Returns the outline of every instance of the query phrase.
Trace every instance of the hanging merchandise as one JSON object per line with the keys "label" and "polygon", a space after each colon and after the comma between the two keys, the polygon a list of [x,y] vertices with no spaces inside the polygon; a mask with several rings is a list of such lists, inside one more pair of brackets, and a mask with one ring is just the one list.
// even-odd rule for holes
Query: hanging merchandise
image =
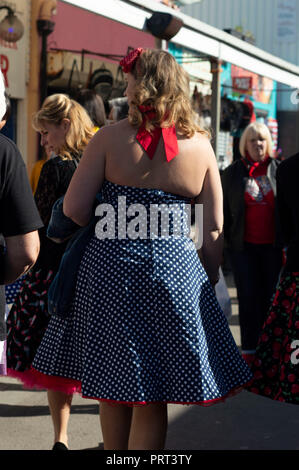
{"label": "hanging merchandise", "polygon": [[243,103],[247,106],[247,112],[244,117],[245,120],[246,118],[248,122],[245,124],[247,125],[252,122],[256,121],[256,116],[254,110],[254,105],[252,101],[250,100],[251,99],[245,98]]}
{"label": "hanging merchandise", "polygon": [[272,118],[268,118],[267,121],[267,125],[270,131],[272,139],[273,145],[273,150],[275,151],[277,150],[278,140],[278,124],[277,120]]}
{"label": "hanging merchandise", "polygon": [[[67,89],[67,93],[71,95],[72,91],[76,91],[81,88],[82,88],[82,86],[80,74],[78,66],[77,61],[75,58],[73,61],[72,67],[69,78]],[[74,77],[74,73],[76,70],[76,77]]]}
{"label": "hanging merchandise", "polygon": [[101,68],[95,70],[90,78],[89,88],[94,89],[102,98],[104,102],[108,101],[111,95],[114,81],[112,72],[106,68],[103,63]]}
{"label": "hanging merchandise", "polygon": [[220,129],[223,131],[232,131],[234,126],[233,124],[233,120],[235,115],[235,105],[233,101],[225,97],[221,99],[221,106],[220,125]]}
{"label": "hanging merchandise", "polygon": [[122,68],[120,65],[117,70],[116,76],[114,82],[110,97],[110,99],[118,98],[122,98],[124,96],[124,92],[127,86]]}
{"label": "hanging merchandise", "polygon": [[232,100],[224,96],[221,100],[221,110],[220,127],[222,131],[229,131],[234,134],[238,132],[243,130],[248,124],[256,119],[254,111],[253,103],[249,100],[240,101]]}
{"label": "hanging merchandise", "polygon": [[64,52],[62,51],[52,51],[47,53],[47,76],[49,80],[53,80],[61,77],[62,74],[64,70]]}

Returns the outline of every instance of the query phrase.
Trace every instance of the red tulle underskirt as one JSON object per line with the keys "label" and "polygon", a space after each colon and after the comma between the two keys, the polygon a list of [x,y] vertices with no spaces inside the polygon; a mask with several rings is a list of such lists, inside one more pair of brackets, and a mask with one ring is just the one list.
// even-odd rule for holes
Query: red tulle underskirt
{"label": "red tulle underskirt", "polygon": [[[81,381],[71,379],[57,376],[51,376],[42,373],[32,368],[24,372],[20,372],[10,369],[7,370],[7,375],[23,382],[25,388],[34,389],[59,391],[68,394],[81,393]],[[251,382],[238,386],[233,389],[224,396],[216,399],[196,402],[184,402],[166,401],[148,402],[144,401],[138,402],[132,402],[112,400],[96,397],[90,397],[82,395],[83,398],[92,399],[112,405],[143,406],[154,404],[170,404],[191,405],[210,406],[215,404],[224,402],[228,398],[234,396],[239,393],[245,388],[249,386]]]}
{"label": "red tulle underskirt", "polygon": [[25,388],[34,389],[48,390],[52,390],[59,391],[64,393],[69,394],[81,393],[81,381],[71,379],[57,376],[52,376],[41,373],[32,368],[23,372],[16,371],[12,369],[7,369],[7,375],[13,378],[20,380],[23,384]]}

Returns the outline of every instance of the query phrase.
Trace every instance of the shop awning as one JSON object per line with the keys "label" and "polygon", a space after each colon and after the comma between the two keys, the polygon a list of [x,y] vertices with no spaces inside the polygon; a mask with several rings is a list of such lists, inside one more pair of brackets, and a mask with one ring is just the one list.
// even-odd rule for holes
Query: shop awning
{"label": "shop awning", "polygon": [[185,24],[172,40],[176,44],[183,46],[223,61],[226,61],[260,75],[267,77],[294,88],[299,88],[299,67],[264,51],[261,49],[237,38],[225,32],[170,8],[151,0],[113,0],[96,2],[93,0],[63,0],[64,2],[98,14],[140,30],[144,29],[145,20],[151,16],[154,11],[168,12],[174,16],[180,17]]}

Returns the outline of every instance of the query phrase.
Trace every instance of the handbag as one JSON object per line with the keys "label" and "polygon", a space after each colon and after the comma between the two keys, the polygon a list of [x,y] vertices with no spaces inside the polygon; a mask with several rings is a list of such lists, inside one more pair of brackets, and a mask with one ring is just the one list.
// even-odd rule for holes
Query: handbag
{"label": "handbag", "polygon": [[226,283],[221,267],[220,267],[219,271],[219,275],[220,275],[218,283],[215,285],[215,289],[216,297],[221,308],[224,313],[227,320],[229,320],[232,314],[232,308],[231,301],[227,287]]}

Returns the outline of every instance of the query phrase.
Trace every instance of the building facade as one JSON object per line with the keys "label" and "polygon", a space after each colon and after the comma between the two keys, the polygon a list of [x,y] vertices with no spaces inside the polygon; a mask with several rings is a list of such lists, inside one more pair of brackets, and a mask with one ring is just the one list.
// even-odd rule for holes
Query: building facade
{"label": "building facade", "polygon": [[[291,86],[299,86],[299,68],[268,54],[267,62],[263,61],[264,55],[262,49],[243,47],[239,40],[240,47],[228,34],[195,19],[194,8],[215,4],[215,0],[203,0],[199,3],[177,11],[159,2],[147,0],[113,0],[97,2],[93,0],[13,0],[5,2],[0,0],[0,5],[9,4],[18,14],[24,25],[24,37],[13,46],[0,41],[0,65],[5,77],[7,88],[13,103],[13,118],[6,130],[19,147],[26,162],[29,173],[40,154],[39,145],[39,137],[31,125],[32,114],[39,109],[41,102],[41,78],[43,43],[37,24],[46,5],[51,13],[48,19],[53,25],[53,32],[47,36],[46,51],[47,58],[46,71],[46,93],[62,92],[72,94],[76,89],[89,86],[91,78],[110,74],[111,78],[109,93],[111,97],[119,95],[123,90],[123,78],[118,67],[119,58],[126,54],[130,47],[160,47],[159,41],[145,28],[145,20],[151,17],[154,11],[169,12],[182,18],[183,27],[165,46],[188,71],[191,81],[191,93],[196,107],[203,104],[203,117],[211,120],[211,110],[213,106],[213,80],[215,76],[211,69],[211,58],[230,64],[230,77],[232,68],[248,66],[255,75],[261,69],[264,77],[271,77],[272,91],[276,89],[275,81],[277,74]],[[222,2],[228,7],[231,3],[232,13],[225,12],[227,19],[236,14],[245,0],[238,0],[234,9],[233,0]],[[221,87],[222,99],[230,84],[222,80]],[[273,101],[263,104],[274,112]],[[56,14],[52,15],[52,5],[56,5]],[[260,8],[261,2],[256,2],[256,8]],[[6,14],[3,9],[0,19]],[[224,25],[234,25],[235,21]],[[249,2],[254,4],[255,0]]]}
{"label": "building facade", "polygon": [[[299,31],[297,27],[299,19],[299,0],[293,0],[202,0],[192,5],[182,7],[183,12],[222,30],[230,30],[234,35],[240,33],[240,37],[253,42],[258,47],[295,65],[299,65]],[[299,138],[298,134],[299,124],[299,100],[295,88],[289,87],[278,82],[276,87],[277,93],[277,117],[279,133],[278,145],[282,148],[283,154],[288,157],[299,150]]]}
{"label": "building facade", "polygon": [[[2,132],[8,136],[17,143],[26,160],[27,150],[27,106],[28,100],[27,89],[29,81],[30,69],[30,23],[31,7],[30,2],[23,0],[15,0],[13,1],[0,1],[0,6],[9,6],[16,12],[24,27],[24,34],[22,38],[15,43],[5,41],[0,38],[0,65],[4,79],[6,90],[10,98],[12,111],[11,117],[4,128]],[[4,18],[8,12],[5,8],[0,11],[0,21]]]}

